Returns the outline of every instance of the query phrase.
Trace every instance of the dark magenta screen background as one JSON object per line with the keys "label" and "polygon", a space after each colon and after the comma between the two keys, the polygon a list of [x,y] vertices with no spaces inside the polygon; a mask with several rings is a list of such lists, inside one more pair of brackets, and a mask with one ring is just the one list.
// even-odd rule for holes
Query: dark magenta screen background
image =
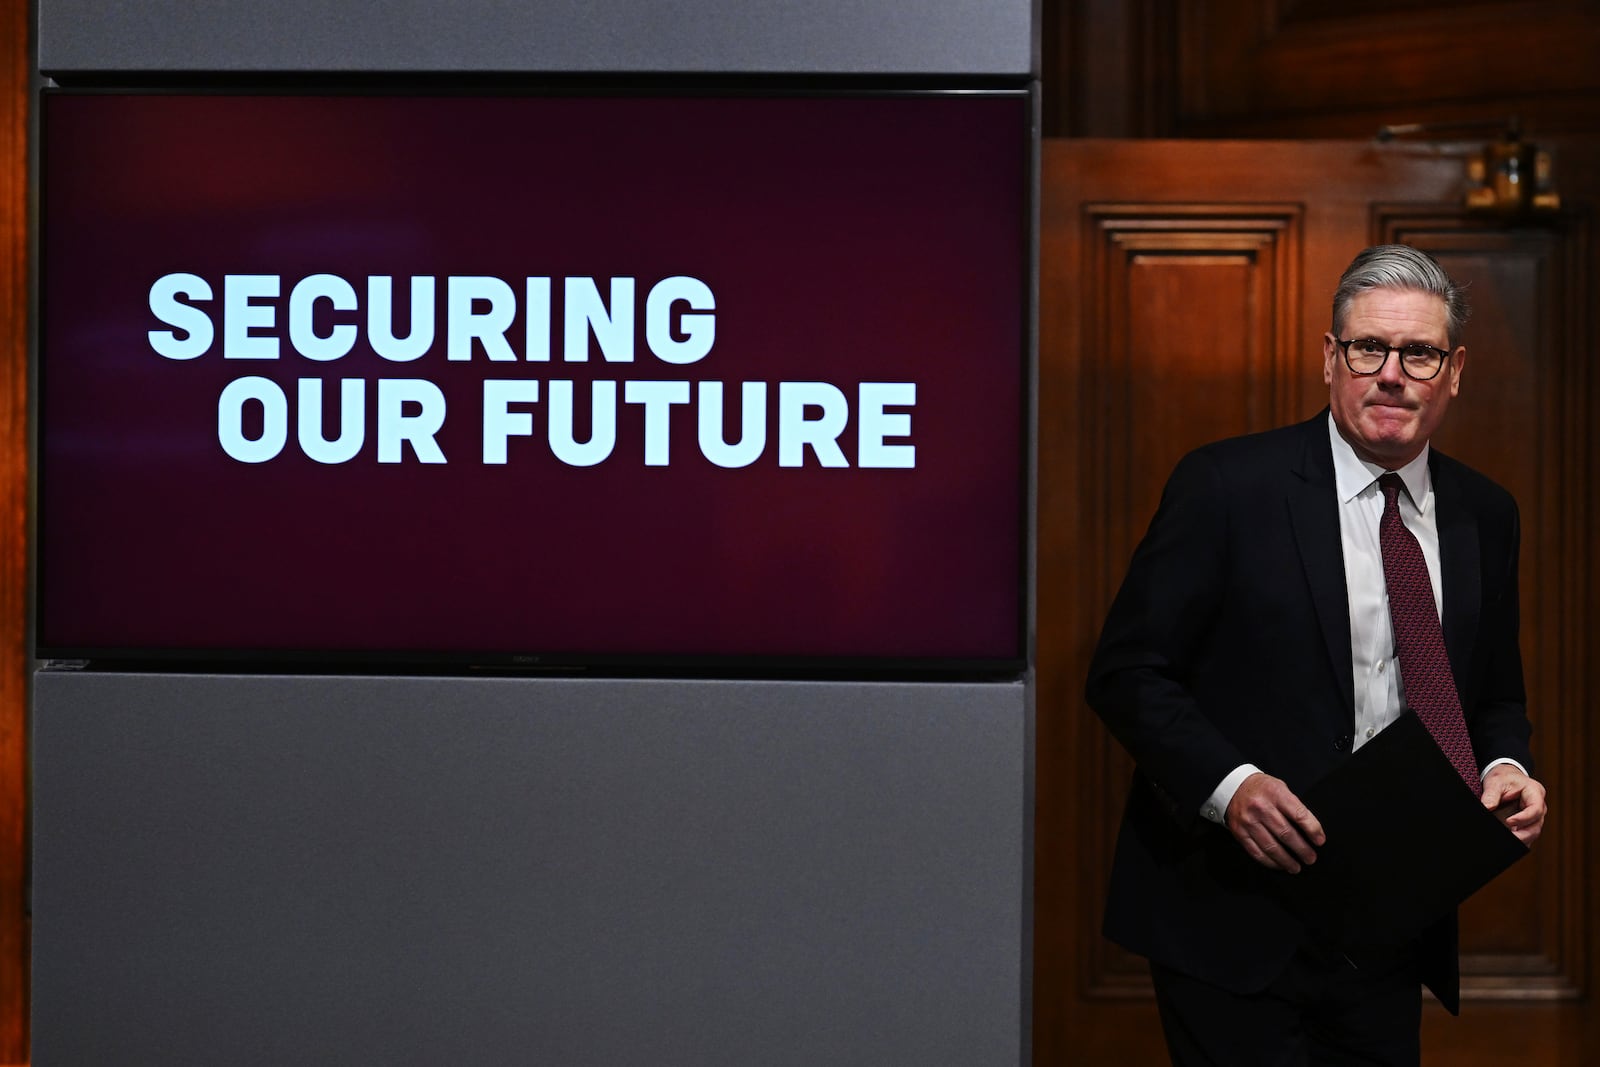
{"label": "dark magenta screen background", "polygon": [[[43,654],[233,653],[602,659],[1018,660],[1022,649],[1030,105],[1024,94],[753,97],[532,97],[296,96],[47,93],[42,120],[38,643]],[[750,467],[723,470],[700,456],[693,404],[672,410],[669,466],[644,465],[642,409],[618,402],[616,450],[596,467],[565,467],[544,442],[547,384],[570,377],[583,412],[591,379],[723,380],[735,411],[740,381],[768,382],[768,448]],[[436,346],[413,363],[383,361],[364,342],[334,363],[306,360],[287,341],[288,291],[298,278],[326,271],[352,281],[363,306],[333,319],[364,325],[368,275],[437,278]],[[553,362],[445,361],[445,280],[454,274],[499,276],[521,297],[526,276],[553,278]],[[635,277],[639,309],[634,363],[561,362],[561,279]],[[850,399],[851,420],[840,440],[849,468],[777,465],[776,392],[783,381],[833,383]],[[449,402],[437,441],[449,462],[380,464],[374,452],[374,379],[427,378]],[[677,274],[701,279],[715,294],[715,346],[700,362],[676,367],[653,357],[644,339],[643,298],[654,281]],[[250,374],[274,379],[290,397],[290,443],[275,460],[245,465],[217,443],[217,397],[230,381]],[[331,407],[341,378],[368,379],[366,445],[345,464],[314,463],[294,443],[295,381],[320,376]],[[203,357],[175,362],[151,350],[150,285],[171,272],[199,274],[214,286],[218,340]],[[270,362],[221,358],[222,279],[227,274],[281,274],[277,316],[283,356]],[[856,467],[856,385],[863,381],[916,382],[910,433],[915,469]],[[481,462],[481,381],[487,377],[540,379],[533,438],[511,438],[505,466]],[[508,335],[521,355],[522,311]]]}

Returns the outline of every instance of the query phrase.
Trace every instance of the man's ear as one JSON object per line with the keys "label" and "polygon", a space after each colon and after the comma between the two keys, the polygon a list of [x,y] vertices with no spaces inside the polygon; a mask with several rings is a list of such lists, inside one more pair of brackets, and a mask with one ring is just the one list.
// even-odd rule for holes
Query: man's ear
{"label": "man's ear", "polygon": [[1467,351],[1464,345],[1455,349],[1450,359],[1450,377],[1449,390],[1451,397],[1457,396],[1459,389],[1459,384],[1466,359]]}

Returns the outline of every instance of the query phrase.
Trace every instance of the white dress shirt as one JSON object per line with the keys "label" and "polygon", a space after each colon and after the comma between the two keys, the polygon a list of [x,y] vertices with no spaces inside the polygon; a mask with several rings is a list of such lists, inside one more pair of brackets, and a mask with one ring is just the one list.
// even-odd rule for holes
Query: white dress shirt
{"label": "white dress shirt", "polygon": [[[1379,538],[1379,526],[1385,499],[1377,483],[1387,469],[1362,459],[1340,434],[1330,412],[1328,424],[1332,450],[1348,601],[1355,712],[1352,750],[1357,749],[1398,718],[1404,706]],[[1417,457],[1396,471],[1407,490],[1398,500],[1402,520],[1419,542],[1426,563],[1439,618],[1444,616],[1436,503],[1428,465],[1429,445]],[[1238,786],[1259,767],[1245,763],[1225,777],[1201,810],[1204,817],[1220,824]],[[1483,773],[1501,763],[1521,764],[1503,757],[1488,764]]]}

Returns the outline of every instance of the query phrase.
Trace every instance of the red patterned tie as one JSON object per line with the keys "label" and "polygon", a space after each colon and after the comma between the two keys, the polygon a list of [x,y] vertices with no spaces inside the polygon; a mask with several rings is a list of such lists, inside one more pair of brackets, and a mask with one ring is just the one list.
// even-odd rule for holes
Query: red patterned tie
{"label": "red patterned tie", "polygon": [[1445,648],[1427,566],[1418,541],[1401,520],[1397,497],[1404,484],[1398,475],[1390,471],[1378,480],[1386,500],[1380,523],[1380,544],[1398,659],[1407,702],[1474,793],[1481,796],[1482,787]]}

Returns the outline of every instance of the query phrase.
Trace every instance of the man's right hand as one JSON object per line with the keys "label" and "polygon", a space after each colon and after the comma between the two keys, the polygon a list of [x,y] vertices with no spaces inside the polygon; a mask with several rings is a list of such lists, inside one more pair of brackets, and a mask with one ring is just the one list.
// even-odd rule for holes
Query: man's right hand
{"label": "man's right hand", "polygon": [[1224,818],[1228,829],[1252,858],[1267,868],[1293,873],[1315,860],[1315,849],[1325,843],[1325,835],[1317,819],[1280,779],[1260,772],[1249,775],[1241,784],[1229,804]]}

